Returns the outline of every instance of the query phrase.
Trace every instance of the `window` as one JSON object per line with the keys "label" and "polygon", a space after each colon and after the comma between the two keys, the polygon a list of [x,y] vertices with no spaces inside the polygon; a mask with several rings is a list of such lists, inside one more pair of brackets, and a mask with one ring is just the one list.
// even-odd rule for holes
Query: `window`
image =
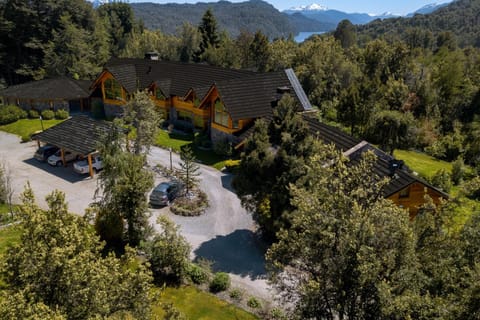
{"label": "window", "polygon": [[409,196],[410,191],[410,187],[409,187],[402,189],[399,193],[399,198],[408,198]]}
{"label": "window", "polygon": [[239,127],[239,121],[237,120],[233,121],[232,124],[234,129],[238,129]]}
{"label": "window", "polygon": [[104,82],[105,98],[107,99],[118,100],[122,100],[122,89],[118,82],[116,80],[112,79],[106,79]]}
{"label": "window", "polygon": [[215,103],[215,107],[214,122],[223,126],[228,127],[228,121],[229,117],[228,113],[227,113],[223,103],[219,100],[217,98],[217,101]]}

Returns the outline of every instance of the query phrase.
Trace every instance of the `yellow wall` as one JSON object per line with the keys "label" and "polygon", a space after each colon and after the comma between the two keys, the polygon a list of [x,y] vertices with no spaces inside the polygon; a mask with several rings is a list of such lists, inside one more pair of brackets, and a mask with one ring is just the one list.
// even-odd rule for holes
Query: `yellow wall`
{"label": "yellow wall", "polygon": [[409,213],[412,218],[417,214],[419,209],[425,202],[424,196],[426,195],[430,196],[435,204],[439,204],[441,198],[443,198],[442,194],[430,188],[419,182],[415,182],[408,186],[409,189],[408,196],[400,197],[401,191],[398,192],[388,197],[388,199],[393,201],[397,205],[402,207],[408,209]]}

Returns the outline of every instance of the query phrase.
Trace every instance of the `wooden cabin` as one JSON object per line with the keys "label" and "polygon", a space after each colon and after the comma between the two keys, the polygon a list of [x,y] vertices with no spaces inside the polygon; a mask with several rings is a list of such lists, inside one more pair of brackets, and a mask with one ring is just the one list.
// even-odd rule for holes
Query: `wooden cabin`
{"label": "wooden cabin", "polygon": [[213,142],[228,140],[236,145],[242,141],[244,133],[253,126],[254,119],[272,116],[272,106],[280,99],[279,90],[290,93],[298,102],[299,111],[311,110],[311,106],[293,71],[289,69],[279,72],[259,73],[250,71],[227,69],[200,64],[188,64],[145,59],[112,59],[105,65],[104,69],[91,86],[92,101],[102,101],[107,118],[123,114],[123,107],[136,91],[146,90],[157,107],[163,118],[178,127],[207,132]]}
{"label": "wooden cabin", "polygon": [[389,182],[383,189],[383,196],[399,206],[408,210],[412,219],[416,216],[420,208],[425,202],[425,196],[427,195],[432,199],[435,204],[439,204],[442,199],[449,199],[449,195],[433,186],[419,177],[400,161],[395,159],[390,155],[367,142],[355,138],[336,128],[320,122],[316,117],[312,117],[306,112],[303,117],[309,127],[312,134],[327,144],[332,144],[354,163],[358,162],[364,152],[371,151],[376,155],[377,159],[373,168],[374,173],[380,178],[389,177]]}

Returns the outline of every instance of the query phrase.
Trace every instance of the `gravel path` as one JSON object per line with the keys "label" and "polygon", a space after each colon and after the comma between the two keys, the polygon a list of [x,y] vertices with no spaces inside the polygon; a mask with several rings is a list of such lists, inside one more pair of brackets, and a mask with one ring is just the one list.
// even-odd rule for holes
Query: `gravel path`
{"label": "gravel path", "polygon": [[[250,214],[242,208],[239,200],[231,187],[231,175],[223,173],[211,167],[200,165],[201,188],[207,193],[210,206],[202,216],[196,217],[184,217],[173,215],[168,207],[160,209],[152,209],[152,216],[149,221],[156,226],[156,219],[160,214],[167,215],[181,227],[182,233],[192,246],[192,259],[204,257],[214,262],[213,269],[217,271],[223,271],[231,274],[233,286],[243,288],[247,293],[264,299],[271,300],[272,296],[270,289],[265,280],[264,255],[263,244],[254,236],[255,225]],[[46,208],[45,196],[57,189],[64,192],[70,210],[77,214],[83,214],[85,210],[93,200],[96,185],[96,177],[81,176],[73,172],[71,164],[65,168],[52,167],[45,163],[39,162],[32,158],[37,146],[36,142],[20,143],[20,137],[0,131],[0,161],[5,161],[12,174],[12,183],[14,191],[14,202],[20,202],[19,197],[28,181],[36,195],[37,202],[42,208]],[[148,159],[150,165],[161,164],[165,166],[170,166],[169,150],[153,147],[150,152]],[[172,154],[173,165],[177,167],[180,160],[178,154]],[[159,175],[155,177],[157,183],[165,179]]]}

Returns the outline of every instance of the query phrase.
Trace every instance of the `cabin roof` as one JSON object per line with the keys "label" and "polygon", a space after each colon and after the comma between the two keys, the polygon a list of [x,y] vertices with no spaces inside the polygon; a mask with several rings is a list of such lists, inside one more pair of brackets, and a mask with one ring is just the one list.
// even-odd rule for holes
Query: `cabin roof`
{"label": "cabin roof", "polygon": [[106,134],[111,128],[112,124],[104,121],[98,121],[91,118],[86,115],[77,115],[79,116],[74,116],[55,126],[49,128],[40,133],[34,135],[32,139],[41,141],[79,154],[86,155],[93,152],[97,149],[99,141],[101,141],[102,136]]}
{"label": "cabin roof", "polygon": [[367,151],[371,151],[376,155],[377,159],[373,167],[373,172],[381,178],[389,177],[391,181],[383,188],[383,196],[386,198],[416,182],[418,182],[440,193],[443,197],[448,198],[448,194],[438,189],[414,174],[408,167],[404,165],[393,172],[391,168],[391,162],[395,160],[394,157],[388,154],[376,147],[366,141],[362,141],[347,134],[339,129],[321,122],[310,114],[304,112],[303,118],[308,125],[312,134],[327,144],[332,144],[354,163],[358,163],[361,159],[361,155]]}
{"label": "cabin roof", "polygon": [[312,107],[292,69],[276,72],[260,73],[244,70],[227,69],[203,64],[192,64],[143,59],[113,58],[105,66],[105,70],[109,71],[122,86],[130,93],[149,87],[154,83],[166,94],[183,97],[191,90],[195,92],[198,98],[202,100],[213,85],[215,85],[226,108],[233,120],[263,117],[272,115],[272,105],[279,97],[277,89],[281,87],[288,89],[289,93],[296,99],[300,107],[298,111],[310,110]]}
{"label": "cabin roof", "polygon": [[90,94],[89,87],[92,81],[76,80],[63,76],[61,77],[40,80],[12,86],[0,91],[0,96],[17,98],[22,99],[36,99],[43,100],[60,99],[71,100],[84,98],[88,98]]}

